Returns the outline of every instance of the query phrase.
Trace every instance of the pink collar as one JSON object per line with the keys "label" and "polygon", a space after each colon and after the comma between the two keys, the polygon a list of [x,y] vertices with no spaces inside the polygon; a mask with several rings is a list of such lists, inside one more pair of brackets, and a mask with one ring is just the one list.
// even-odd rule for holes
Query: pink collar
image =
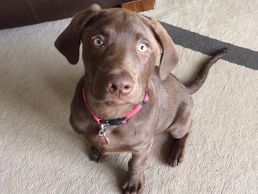
{"label": "pink collar", "polygon": [[132,111],[128,112],[127,114],[122,117],[121,117],[114,119],[109,119],[111,120],[106,119],[102,119],[97,116],[96,115],[93,111],[92,112],[89,106],[88,106],[86,94],[85,88],[83,86],[82,90],[83,98],[85,105],[91,114],[94,119],[99,125],[104,126],[117,126],[122,125],[127,123],[129,119],[136,115],[142,108],[144,104],[146,104],[149,100],[149,96],[146,92],[144,98],[144,99],[133,108]]}

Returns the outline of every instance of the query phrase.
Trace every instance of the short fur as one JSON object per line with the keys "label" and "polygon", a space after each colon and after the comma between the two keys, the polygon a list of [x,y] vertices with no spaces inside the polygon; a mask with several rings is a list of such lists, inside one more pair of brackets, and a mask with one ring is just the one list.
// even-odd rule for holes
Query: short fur
{"label": "short fur", "polygon": [[[128,177],[123,187],[124,193],[142,193],[144,186],[144,169],[147,158],[151,150],[155,136],[164,131],[169,131],[174,141],[169,160],[170,166],[176,166],[182,161],[186,140],[188,136],[192,120],[193,101],[191,95],[199,89],[206,79],[208,71],[212,64],[224,55],[225,50],[222,51],[204,65],[198,75],[196,80],[185,86],[170,72],[178,62],[178,56],[173,41],[162,26],[154,20],[120,8],[104,9],[95,4],[86,10],[76,14],[70,24],[58,38],[55,43],[56,48],[74,65],[79,61],[79,47],[82,42],[82,55],[85,67],[85,73],[78,83],[71,106],[70,122],[75,131],[85,134],[87,139],[92,145],[90,157],[96,161],[100,161],[103,155],[116,152],[132,152],[132,157],[128,165]],[[150,100],[140,111],[137,115],[130,119],[126,125],[108,127],[107,136],[111,142],[107,145],[102,145],[97,140],[98,131],[100,126],[95,122],[84,103],[82,93],[83,86],[87,91],[87,99],[89,107],[100,117],[107,119],[118,118],[128,112],[143,99],[145,92],[150,96]],[[126,95],[110,92],[110,74],[126,80],[128,76],[132,83],[132,90]],[[106,41],[104,46],[99,48],[92,47],[92,37],[98,34],[104,35]],[[136,49],[140,42],[147,42],[148,51],[143,53]],[[158,63],[160,67],[154,67]]]}

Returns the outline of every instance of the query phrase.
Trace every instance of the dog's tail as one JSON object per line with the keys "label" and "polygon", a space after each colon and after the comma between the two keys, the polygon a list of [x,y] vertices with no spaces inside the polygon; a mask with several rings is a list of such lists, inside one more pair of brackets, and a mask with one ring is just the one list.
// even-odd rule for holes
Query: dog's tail
{"label": "dog's tail", "polygon": [[223,49],[213,56],[213,57],[203,64],[201,68],[197,74],[196,78],[192,81],[189,83],[185,84],[185,85],[190,92],[192,94],[199,90],[201,86],[202,86],[206,79],[209,71],[210,67],[219,60],[223,56],[228,52],[228,49]]}

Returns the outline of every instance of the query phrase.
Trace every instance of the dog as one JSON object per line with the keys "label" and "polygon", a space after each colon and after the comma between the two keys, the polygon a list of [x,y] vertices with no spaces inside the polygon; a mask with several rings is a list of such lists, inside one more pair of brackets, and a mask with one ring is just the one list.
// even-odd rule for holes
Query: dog
{"label": "dog", "polygon": [[85,68],[84,76],[79,80],[71,105],[70,124],[78,134],[84,134],[91,145],[90,158],[97,162],[101,161],[105,155],[120,152],[132,152],[132,157],[128,164],[128,178],[122,187],[124,193],[142,193],[145,181],[144,172],[145,164],[152,147],[155,136],[165,131],[171,133],[171,141],[174,141],[168,161],[169,165],[176,166],[182,162],[186,142],[192,121],[193,101],[191,95],[201,87],[205,80],[211,66],[226,53],[225,48],[203,65],[195,80],[184,86],[171,72],[178,62],[178,55],[172,40],[160,23],[153,19],[121,8],[102,9],[99,5],[93,4],[87,9],[75,15],[68,26],[55,41],[55,46],[66,58],[72,64],[78,64],[80,44],[82,44],[82,57]]}

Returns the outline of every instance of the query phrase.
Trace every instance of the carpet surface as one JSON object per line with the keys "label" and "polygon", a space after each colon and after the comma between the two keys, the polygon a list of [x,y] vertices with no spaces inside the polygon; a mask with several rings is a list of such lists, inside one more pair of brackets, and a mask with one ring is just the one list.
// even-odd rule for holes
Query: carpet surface
{"label": "carpet surface", "polygon": [[[72,66],[57,51],[53,45],[56,38],[68,24],[69,19],[30,26],[10,29],[0,31],[0,193],[62,193],[113,194],[120,193],[119,185],[125,180],[127,165],[130,155],[126,153],[109,156],[104,163],[98,164],[90,161],[87,155],[87,147],[83,138],[74,133],[68,122],[69,107],[76,84],[83,72],[83,66],[81,60],[78,65]],[[239,65],[220,60],[211,70],[205,84],[194,96],[195,105],[192,131],[186,147],[185,160],[179,167],[171,168],[155,154],[149,157],[146,168],[146,185],[144,193],[157,194],[215,193],[232,194],[258,194],[257,182],[258,170],[258,71]],[[258,51],[258,2],[254,0],[241,1],[237,0],[222,1],[208,0],[199,1],[195,0],[167,1],[157,0],[155,10],[142,13],[164,22],[226,42],[256,51]],[[198,52],[176,45],[181,59],[173,73],[184,82],[192,78],[202,61],[209,57]]]}

